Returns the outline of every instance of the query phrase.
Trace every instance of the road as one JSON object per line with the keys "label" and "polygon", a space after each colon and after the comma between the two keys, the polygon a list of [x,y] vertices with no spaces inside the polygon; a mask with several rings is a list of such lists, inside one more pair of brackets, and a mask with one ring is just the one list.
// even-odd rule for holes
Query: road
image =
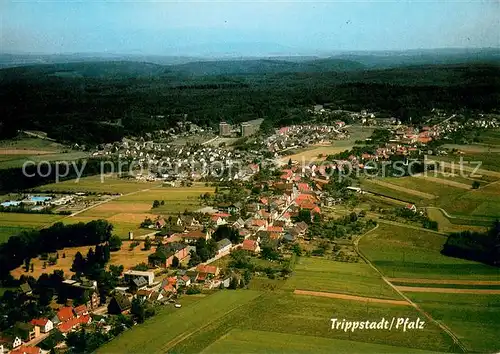
{"label": "road", "polygon": [[359,250],[359,242],[363,237],[377,229],[378,225],[371,230],[356,238],[353,243],[354,244],[354,248],[357,254],[372,268],[381,276],[382,280],[386,283],[413,307],[430,321],[438,326],[442,330],[449,335],[454,342],[463,352],[467,352],[467,348],[465,346],[460,340],[456,334],[449,328],[445,325],[439,321],[435,320],[431,315],[422,309],[419,305],[414,302],[388,280],[378,268],[374,266],[370,260]]}
{"label": "road", "polygon": [[121,197],[128,196],[139,193],[151,190],[152,189],[160,186],[162,185],[155,185],[155,186],[145,189],[124,194],[118,195],[97,203],[85,208],[75,212],[67,216],[66,217],[66,218],[73,217],[79,214],[96,207],[100,205],[104,204]]}

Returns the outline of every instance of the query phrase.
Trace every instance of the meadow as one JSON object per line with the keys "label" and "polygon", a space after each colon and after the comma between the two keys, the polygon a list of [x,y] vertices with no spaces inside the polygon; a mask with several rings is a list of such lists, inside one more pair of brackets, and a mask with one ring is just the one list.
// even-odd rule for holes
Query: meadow
{"label": "meadow", "polygon": [[8,227],[31,228],[41,228],[52,224],[62,219],[64,216],[59,215],[47,214],[38,214],[16,213],[0,213],[0,223],[1,227]]}
{"label": "meadow", "polygon": [[353,126],[348,128],[350,135],[349,139],[340,140],[336,140],[329,144],[321,144],[309,146],[309,147],[290,155],[284,156],[281,160],[286,163],[290,159],[302,162],[303,158],[306,163],[313,161],[325,159],[328,155],[334,155],[353,148],[357,140],[364,140],[373,134],[374,128],[358,126]]}
{"label": "meadow", "polygon": [[239,307],[249,302],[259,296],[259,292],[247,290],[245,291],[240,290],[238,291],[221,291],[193,303],[189,306],[181,308],[174,312],[168,311],[164,312],[163,309],[155,316],[141,325],[133,328],[99,349],[97,352],[104,353],[136,353],[140,352],[155,353],[162,353],[166,352],[178,342],[189,338],[195,332],[215,321],[221,320],[230,313]]}
{"label": "meadow", "polygon": [[362,263],[348,263],[338,262],[321,258],[311,258],[301,257],[296,264],[293,274],[285,283],[284,289],[295,290],[295,289],[338,293],[389,299],[401,299],[399,295],[382,280],[379,274],[372,269],[368,264]]}
{"label": "meadow", "polygon": [[500,295],[462,294],[412,293],[405,294],[437,320],[445,323],[453,332],[459,336],[461,340],[469,351],[478,352],[497,352],[500,348],[498,337],[500,330]]}
{"label": "meadow", "polygon": [[332,353],[333,348],[336,353],[368,353],[372,352],[381,353],[400,353],[403,351],[410,354],[427,353],[436,353],[434,352],[416,349],[404,348],[394,346],[359,342],[319,337],[313,337],[305,335],[295,334],[291,334],[253,330],[246,330],[234,329],[206,348],[200,353],[207,354],[229,353],[241,352],[243,347],[245,353],[281,353],[285,352],[300,353]]}
{"label": "meadow", "polygon": [[443,279],[465,279],[500,280],[500,268],[489,266],[481,263],[445,256],[440,253],[443,245],[446,241],[446,236],[423,230],[417,230],[395,225],[380,224],[377,229],[365,235],[359,242],[359,247],[362,253],[379,269],[388,277]]}
{"label": "meadow", "polygon": [[79,180],[75,179],[65,181],[57,183],[48,184],[37,188],[37,190],[43,191],[62,192],[90,192],[116,194],[125,194],[135,192],[146,189],[159,186],[161,184],[157,182],[149,182],[132,179],[118,178],[115,176],[103,176],[103,180],[100,175],[93,176],[83,177]]}
{"label": "meadow", "polygon": [[[359,349],[368,352],[373,352],[383,348],[378,345],[392,345],[397,344],[399,348],[391,347],[393,352],[406,352],[411,348],[445,352],[450,350],[451,340],[435,326],[430,323],[424,330],[416,332],[386,331],[363,331],[347,332],[331,329],[331,318],[378,321],[383,318],[404,317],[415,319],[420,316],[413,307],[370,303],[297,295],[284,291],[268,291],[231,313],[222,320],[212,322],[201,330],[191,334],[171,348],[170,352],[197,353],[207,348],[208,352],[233,352],[235,343],[230,340],[234,330],[249,334],[251,339],[253,331],[259,331],[258,335],[264,337],[264,343],[269,343],[266,352],[295,352],[303,352],[295,346],[299,346],[306,352],[313,352],[325,350],[325,343],[331,340],[343,340],[360,342],[352,345],[359,345]],[[263,347],[255,343],[247,349],[251,352]],[[289,349],[288,342],[280,342],[285,338],[293,338]],[[302,337],[304,345],[300,346],[297,342]]]}
{"label": "meadow", "polygon": [[5,226],[1,225],[0,228],[0,244],[7,241],[11,236],[16,235],[25,230],[29,230],[31,228],[26,228],[15,226]]}

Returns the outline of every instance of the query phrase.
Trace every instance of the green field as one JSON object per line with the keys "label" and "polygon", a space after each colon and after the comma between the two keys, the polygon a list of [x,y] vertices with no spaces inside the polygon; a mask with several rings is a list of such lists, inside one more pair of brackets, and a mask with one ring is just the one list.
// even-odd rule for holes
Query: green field
{"label": "green field", "polygon": [[465,279],[500,280],[500,269],[480,263],[441,255],[440,252],[447,237],[435,233],[391,225],[381,224],[378,228],[364,236],[359,243],[360,249],[387,277],[447,279]]}
{"label": "green field", "polygon": [[0,226],[3,227],[35,228],[41,228],[53,224],[64,217],[60,215],[44,214],[38,214],[16,213],[0,213]]}
{"label": "green field", "polygon": [[6,242],[11,236],[16,235],[23,231],[24,230],[29,230],[29,228],[26,228],[14,226],[6,226],[0,225],[0,243]]}
{"label": "green field", "polygon": [[124,194],[138,191],[154,187],[159,185],[159,183],[141,181],[129,179],[120,179],[120,178],[104,176],[101,183],[101,176],[90,176],[88,177],[84,177],[79,180],[74,179],[58,183],[49,184],[36,188],[42,191],[67,192],[86,192],[107,193],[114,194],[119,193]]}
{"label": "green field", "polygon": [[144,324],[135,327],[101,348],[97,351],[103,353],[156,353],[165,352],[178,341],[183,339],[187,335],[197,331],[215,321],[221,320],[232,311],[258,297],[261,293],[254,291],[241,291],[221,291],[182,308],[174,312],[168,311],[164,312],[162,311]]}
{"label": "green field", "polygon": [[362,296],[401,300],[401,297],[381,279],[380,275],[367,264],[363,263],[346,263],[333,261],[320,258],[309,258],[301,257],[296,264],[293,276],[288,279],[284,288],[292,290],[298,289],[303,290],[320,291],[349,294]]}
{"label": "green field", "polygon": [[294,334],[290,334],[252,330],[244,330],[234,329],[201,352],[205,354],[232,353],[240,352],[251,353],[362,353],[416,353],[435,353],[428,351],[385,345],[326,338]]}
{"label": "green field", "polygon": [[3,158],[0,162],[0,169],[15,168],[22,167],[26,161],[32,161],[36,163],[43,161],[71,161],[78,160],[83,158],[88,157],[88,153],[77,151],[76,152],[58,153],[54,153],[39,155],[24,154],[0,155]]}
{"label": "green field", "polygon": [[500,349],[500,342],[497,337],[500,332],[500,295],[447,294],[425,293],[408,293],[407,295],[433,316],[436,320],[444,322],[454,333],[458,335],[469,351],[480,352],[498,352]]}
{"label": "green field", "polygon": [[[421,331],[416,332],[388,331],[363,331],[347,332],[331,329],[331,318],[378,321],[383,318],[402,317],[415,319],[420,316],[413,307],[371,303],[306,296],[297,296],[287,292],[275,291],[265,293],[232,313],[221,321],[215,321],[201,330],[189,336],[172,348],[171,352],[178,353],[199,353],[208,347],[209,353],[221,348],[221,352],[234,352],[235,348],[232,343],[224,343],[227,335],[231,338],[231,331],[236,330],[266,332],[266,341],[274,340],[274,344],[270,345],[268,351],[294,352],[296,344],[290,343],[290,351],[287,342],[281,342],[282,334],[303,336],[313,352],[316,348],[314,343],[324,343],[324,339],[330,340],[335,339],[348,340],[366,343],[358,348],[371,352],[377,349],[377,344],[400,346],[399,351],[395,348],[393,350],[402,353],[407,352],[408,348],[414,348],[439,351],[449,351],[451,344],[451,340],[435,326],[431,324]],[[240,347],[238,352],[246,352],[246,347]],[[322,350],[322,345],[318,344],[317,350]],[[350,352],[359,352],[353,348]],[[214,343],[215,349],[209,347]],[[330,348],[333,353],[336,348]],[[261,348],[257,345],[254,350]],[[298,348],[295,352],[301,352]]]}

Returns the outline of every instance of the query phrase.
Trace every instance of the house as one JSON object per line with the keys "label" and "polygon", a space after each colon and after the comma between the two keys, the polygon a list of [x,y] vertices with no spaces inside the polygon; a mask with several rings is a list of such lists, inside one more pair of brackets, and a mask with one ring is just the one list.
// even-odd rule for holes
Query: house
{"label": "house", "polygon": [[296,230],[298,231],[300,236],[306,235],[305,234],[308,228],[308,224],[302,221],[300,222],[298,222],[295,226]]}
{"label": "house", "polygon": [[143,301],[149,299],[153,292],[152,290],[143,289],[138,291],[137,290],[136,297]]}
{"label": "house", "polygon": [[86,305],[84,304],[79,306],[78,306],[74,308],[74,312],[76,315],[78,317],[86,315],[89,313]]}
{"label": "house", "polygon": [[125,272],[124,271],[123,276],[126,282],[129,283],[135,278],[143,277],[148,280],[147,281],[148,285],[149,285],[153,284],[154,280],[154,272],[150,271],[143,271],[129,270]]}
{"label": "house", "polygon": [[238,232],[239,236],[241,236],[245,239],[249,238],[251,235],[252,234],[250,230],[244,229],[239,229]]}
{"label": "house", "polygon": [[155,228],[158,229],[162,229],[166,224],[166,222],[164,218],[158,218],[155,222]]}
{"label": "house", "polygon": [[276,226],[272,225],[274,226],[269,226],[267,227],[267,231],[271,233],[282,233],[284,231],[283,228],[284,227]]}
{"label": "house", "polygon": [[254,253],[259,253],[260,251],[260,247],[257,241],[252,240],[248,239],[245,239],[243,242],[241,249]]}
{"label": "house", "polygon": [[4,337],[0,337],[0,346],[5,350],[6,348],[8,353],[8,348],[12,348],[14,349],[22,345],[22,339],[18,336],[2,336]]}
{"label": "house", "polygon": [[159,246],[154,253],[148,256],[148,263],[150,267],[158,267],[166,268],[172,265],[175,256],[180,262],[189,255],[188,246],[184,244],[176,242],[172,242],[165,245]]}
{"label": "house", "polygon": [[131,303],[129,299],[125,294],[118,292],[112,297],[112,298],[109,304],[108,305],[108,313],[111,314],[121,314],[127,312],[131,307]]}
{"label": "house", "polygon": [[216,213],[218,214],[213,214],[211,217],[211,221],[213,222],[218,226],[227,224],[227,218],[230,217],[230,214],[222,213]]}
{"label": "house", "polygon": [[406,209],[407,209],[415,213],[417,212],[417,209],[415,205],[413,204],[408,204],[407,206],[406,204]]}
{"label": "house", "polygon": [[36,319],[32,319],[30,323],[35,326],[37,326],[40,328],[40,332],[42,333],[46,333],[50,332],[53,328],[53,323],[50,319],[46,318],[40,318]]}
{"label": "house", "polygon": [[71,299],[75,299],[88,298],[87,307],[94,309],[98,307],[100,303],[100,298],[97,291],[97,282],[94,280],[90,280],[82,276],[79,281],[68,279],[62,282],[66,289],[65,288],[67,298]]}
{"label": "house", "polygon": [[217,266],[203,265],[201,264],[197,266],[196,270],[200,273],[202,273],[210,275],[215,277],[216,276],[219,274],[220,270]]}
{"label": "house", "polygon": [[240,212],[241,208],[241,204],[239,203],[235,203],[233,204],[222,204],[218,206],[219,211],[228,213],[233,214],[237,214]]}
{"label": "house", "polygon": [[132,279],[131,286],[132,287],[137,290],[141,290],[147,287],[148,286],[148,282],[145,278],[141,276],[142,277],[134,278]]}
{"label": "house", "polygon": [[217,252],[219,255],[222,254],[229,252],[231,250],[232,244],[230,240],[226,238],[217,242]]}
{"label": "house", "polygon": [[153,301],[159,301],[163,299],[164,297],[162,293],[157,291],[153,291],[151,295],[150,296],[150,300]]}
{"label": "house", "polygon": [[59,325],[58,328],[59,331],[64,334],[69,332],[81,326],[82,325],[87,324],[91,322],[91,317],[88,315],[84,315],[79,317],[73,318]]}
{"label": "house", "polygon": [[10,354],[41,354],[42,352],[41,348],[40,348],[36,346],[30,346],[22,345],[20,346],[14,350],[11,351]]}
{"label": "house", "polygon": [[30,295],[32,294],[32,290],[29,284],[28,283],[24,283],[20,285],[20,289],[23,294],[26,295]]}
{"label": "house", "polygon": [[206,232],[201,231],[203,230],[195,230],[182,234],[178,235],[184,240],[184,242],[190,243],[195,242],[199,239],[203,239],[207,240],[210,239],[210,235],[208,231]]}
{"label": "house", "polygon": [[58,323],[66,322],[67,321],[75,317],[75,316],[73,312],[73,308],[71,307],[63,307],[57,311],[56,316],[58,320]]}
{"label": "house", "polygon": [[176,293],[177,291],[175,284],[170,283],[166,283],[168,284],[163,285],[161,289],[162,294],[165,296],[169,296],[172,294]]}
{"label": "house", "polygon": [[14,325],[13,333],[14,332],[16,336],[20,337],[23,341],[27,342],[32,340],[40,336],[40,328],[30,323],[18,322]]}
{"label": "house", "polygon": [[243,228],[245,225],[245,223],[243,219],[239,217],[234,221],[233,220],[232,224],[231,224],[233,228],[238,229]]}
{"label": "house", "polygon": [[187,228],[199,225],[199,223],[193,216],[189,215],[180,215],[177,217],[176,224],[177,226],[181,226],[182,227]]}
{"label": "house", "polygon": [[177,285],[180,286],[187,286],[191,285],[191,280],[189,276],[185,275],[181,276],[178,276],[177,279]]}

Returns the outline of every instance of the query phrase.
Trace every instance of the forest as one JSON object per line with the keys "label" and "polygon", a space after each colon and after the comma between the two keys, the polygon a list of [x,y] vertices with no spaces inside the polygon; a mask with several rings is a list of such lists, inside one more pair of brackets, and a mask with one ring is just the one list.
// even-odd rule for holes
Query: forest
{"label": "forest", "polygon": [[[328,102],[332,108],[357,111],[365,109],[406,120],[413,116],[413,121],[435,107],[456,111],[469,110],[493,111],[498,108],[500,93],[500,65],[493,63],[409,66],[385,69],[368,69],[363,66],[344,61],[310,64],[299,63],[289,69],[282,63],[239,63],[235,70],[226,63],[226,70],[207,67],[191,69],[185,64],[174,70],[170,67],[147,63],[119,62],[77,63],[27,66],[0,70],[0,115],[3,119],[0,125],[0,139],[14,136],[19,129],[46,131],[48,136],[65,143],[95,144],[116,141],[127,135],[134,135],[171,127],[186,114],[189,121],[205,127],[216,127],[222,119],[233,123],[264,117],[264,127],[273,127],[303,121],[303,115],[297,114],[297,109]],[[122,124],[115,123],[119,118]]]}

